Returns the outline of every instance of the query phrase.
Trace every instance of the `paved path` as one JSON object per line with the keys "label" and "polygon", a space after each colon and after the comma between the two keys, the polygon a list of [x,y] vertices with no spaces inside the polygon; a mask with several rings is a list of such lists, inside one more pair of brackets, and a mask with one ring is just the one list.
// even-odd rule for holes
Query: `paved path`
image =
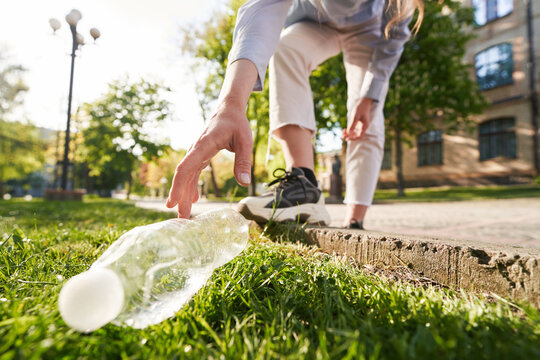
{"label": "paved path", "polygon": [[[411,203],[377,204],[372,206],[365,219],[365,227],[370,230],[391,233],[428,236],[432,237],[469,240],[487,243],[495,243],[520,247],[540,249],[540,199],[512,199],[508,200],[493,200],[423,203]],[[331,226],[339,227],[343,221],[345,209],[344,205],[336,205],[332,204],[327,206],[332,219]],[[218,207],[235,206],[228,203],[220,202],[207,202],[201,201],[193,205],[193,214],[197,214],[210,209]],[[143,200],[135,202],[137,206],[156,210],[171,211],[164,206],[164,200]]]}

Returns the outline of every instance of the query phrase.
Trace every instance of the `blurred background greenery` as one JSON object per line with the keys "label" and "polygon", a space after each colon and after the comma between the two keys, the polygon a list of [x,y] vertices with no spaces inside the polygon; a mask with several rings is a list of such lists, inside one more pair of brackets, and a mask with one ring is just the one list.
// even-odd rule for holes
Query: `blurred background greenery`
{"label": "blurred background greenery", "polygon": [[[108,90],[98,98],[75,108],[72,114],[68,189],[84,189],[85,193],[108,197],[116,193],[128,198],[133,195],[159,197],[167,195],[175,168],[188,149],[172,149],[170,135],[155,130],[178,110],[170,104],[171,89],[158,82],[125,76],[108,84]],[[412,146],[418,134],[432,130],[436,125],[447,133],[473,130],[475,115],[480,114],[487,104],[470,74],[472,66],[463,61],[467,43],[474,37],[468,29],[474,24],[474,10],[459,1],[452,0],[443,2],[426,2],[424,23],[417,35],[407,44],[399,65],[392,79],[385,108],[387,141],[392,143],[395,152],[393,169],[396,173],[398,194],[403,194],[403,146]],[[0,197],[21,196],[42,196],[46,188],[59,188],[64,139],[64,132],[37,127],[6,116],[22,105],[28,88],[24,81],[25,68],[0,55]],[[196,74],[196,97],[205,123],[211,118],[225,73],[228,53],[231,47],[236,13],[245,0],[230,0],[225,6],[216,10],[204,21],[182,26],[178,30],[179,55],[191,59],[191,71]],[[201,174],[200,190],[203,197],[218,198],[238,197],[262,192],[265,184],[272,179],[272,170],[285,165],[278,143],[268,138],[268,85],[267,81],[264,90],[253,94],[249,100],[247,111],[254,138],[252,173],[253,184],[248,188],[238,187],[233,176],[233,154],[222,151]],[[318,131],[316,144],[326,141],[324,134],[337,132],[346,125],[346,84],[342,56],[337,56],[320,65],[311,76]],[[318,171],[327,171],[327,164],[318,162]],[[343,158],[346,148],[345,141],[340,152]]]}

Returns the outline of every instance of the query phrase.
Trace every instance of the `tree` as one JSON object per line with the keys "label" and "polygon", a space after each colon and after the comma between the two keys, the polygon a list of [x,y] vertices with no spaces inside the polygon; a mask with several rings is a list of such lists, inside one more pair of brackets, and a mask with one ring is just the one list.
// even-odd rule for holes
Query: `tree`
{"label": "tree", "polygon": [[[201,86],[201,84],[196,84],[196,91],[199,105],[203,119],[204,124],[208,118],[209,108],[209,101],[212,97],[209,96],[205,93],[209,90],[207,87]],[[208,164],[208,167],[210,171],[210,177],[213,190],[216,197],[220,197],[221,195],[220,189],[217,183],[214,169],[213,160],[211,159]],[[196,65],[193,69],[197,69]]]}
{"label": "tree", "polygon": [[82,132],[83,139],[82,155],[88,166],[96,187],[105,191],[110,191],[121,183],[128,182],[128,199],[130,194],[133,180],[133,174],[142,159],[149,160],[161,155],[164,150],[168,148],[162,139],[156,139],[151,137],[152,130],[161,122],[167,118],[169,113],[169,103],[162,98],[163,93],[170,90],[159,85],[141,80],[130,83],[127,79],[110,84],[108,92],[100,99],[93,103],[85,104],[83,108],[87,115],[87,122]]}
{"label": "tree", "polygon": [[[44,142],[40,140],[38,131],[32,124],[24,124],[20,122],[9,122],[4,119],[12,110],[22,103],[23,95],[28,89],[21,78],[25,70],[22,66],[14,64],[7,64],[1,68],[0,73],[0,191],[0,196],[4,196],[4,183],[8,180],[20,179],[41,168],[44,162],[44,158],[43,154],[45,147]],[[0,61],[5,64],[8,59],[0,56]]]}
{"label": "tree", "polygon": [[175,151],[171,149],[164,150],[162,157],[154,158],[149,161],[145,161],[141,164],[139,172],[138,171],[136,182],[141,190],[148,192],[149,191],[153,194],[158,193],[162,193],[163,196],[167,196],[166,189],[170,188],[174,174],[170,169],[175,167],[185,156],[186,150],[182,149]]}
{"label": "tree", "polygon": [[[203,78],[196,80],[196,91],[197,97],[204,123],[210,118],[212,106],[218,98],[225,74],[228,52],[232,43],[232,36],[236,15],[236,11],[243,1],[233,0],[230,4],[230,11],[216,14],[200,28],[190,27],[186,27],[182,29],[183,35],[182,52],[195,58],[192,67],[193,72],[196,73],[202,70],[207,74]],[[208,165],[210,172],[210,177],[215,197],[221,197],[221,192],[216,180],[216,176],[214,168],[213,160],[211,160]]]}
{"label": "tree", "polygon": [[[315,118],[318,130],[317,135],[317,142],[322,128],[330,131],[339,128],[343,129],[347,127],[347,86],[342,53],[327,60],[311,73],[310,80],[314,102],[315,114]],[[347,142],[342,139],[341,159],[344,160],[347,147]]]}
{"label": "tree", "polygon": [[[386,121],[386,139],[394,142],[398,187],[398,193],[404,195],[404,185],[402,161],[403,143],[412,146],[414,137],[420,133],[441,125],[448,132],[452,132],[471,124],[471,115],[480,114],[486,104],[476,84],[470,77],[470,65],[463,62],[467,42],[473,37],[466,29],[472,25],[473,19],[472,9],[464,7],[459,0],[425,1],[425,15],[419,33],[406,44],[401,59],[391,79],[384,110]],[[328,60],[312,73],[311,78],[318,128],[331,129],[338,127],[345,128],[347,119],[345,70],[340,55]]]}
{"label": "tree", "polygon": [[316,120],[318,129],[324,129],[331,130],[337,127],[344,128],[347,126],[347,85],[345,75],[345,69],[343,63],[343,56],[341,54],[327,60],[311,73],[310,80],[314,102]]}
{"label": "tree", "polygon": [[[182,47],[184,52],[201,60],[196,65],[196,69],[203,69],[208,74],[197,88],[198,95],[204,119],[207,119],[206,115],[210,114],[210,107],[218,98],[225,74],[228,60],[228,55],[231,48],[237,11],[246,0],[231,0],[226,10],[213,16],[211,20],[205,23],[201,29],[187,28],[183,29],[184,37]],[[250,195],[255,195],[257,183],[257,153],[266,147],[267,143],[269,123],[268,118],[268,87],[267,82],[262,92],[253,93],[248,101],[247,114],[253,133],[253,147],[252,154]],[[215,183],[215,176],[212,170],[211,175]]]}
{"label": "tree", "polygon": [[[471,115],[480,113],[485,104],[476,84],[470,77],[470,66],[463,62],[466,44],[471,36],[465,29],[472,24],[473,14],[471,9],[462,6],[459,0],[448,0],[439,2],[425,2],[425,18],[419,33],[406,44],[400,63],[392,77],[385,106],[387,138],[395,141],[397,175],[399,192],[403,195],[402,144],[412,145],[411,139],[421,132],[432,129],[436,125],[444,126],[446,131],[452,132],[471,123]],[[232,0],[228,10],[213,17],[213,22],[206,23],[202,30],[186,30],[184,48],[191,54],[206,60],[204,64],[209,71],[202,92],[210,103],[217,99],[226,69],[228,53],[231,47],[236,13],[243,0]],[[310,79],[314,100],[316,119],[318,129],[333,129],[346,127],[347,117],[347,96],[345,74],[342,57],[338,55],[321,64],[312,74]],[[268,100],[266,88],[262,93],[252,94],[248,104],[247,113],[254,131],[254,155],[265,142],[268,131]],[[252,178],[255,179],[256,157],[253,155]],[[254,193],[255,183],[250,191]]]}
{"label": "tree", "polygon": [[[22,78],[22,74],[27,70],[19,64],[8,64],[0,69],[0,118],[11,111],[15,107],[21,104],[23,96],[28,89]],[[0,56],[0,61],[5,64],[7,61],[6,57]]]}
{"label": "tree", "polygon": [[399,195],[404,195],[404,185],[402,159],[403,142],[412,147],[412,139],[421,132],[433,129],[438,125],[449,133],[472,124],[471,115],[481,113],[486,103],[479,91],[476,83],[471,78],[471,65],[464,63],[464,57],[467,43],[473,36],[467,30],[473,23],[474,18],[472,8],[464,7],[459,0],[425,1],[425,16],[419,32],[406,45],[399,64],[390,81],[390,88],[385,105],[387,137],[394,140],[396,154],[395,159]]}
{"label": "tree", "polygon": [[29,124],[23,124],[19,122],[9,122],[0,119],[0,197],[4,195],[4,183],[8,180],[14,180],[23,178],[42,167],[44,162],[44,156],[45,146],[44,142],[40,140],[37,128]]}

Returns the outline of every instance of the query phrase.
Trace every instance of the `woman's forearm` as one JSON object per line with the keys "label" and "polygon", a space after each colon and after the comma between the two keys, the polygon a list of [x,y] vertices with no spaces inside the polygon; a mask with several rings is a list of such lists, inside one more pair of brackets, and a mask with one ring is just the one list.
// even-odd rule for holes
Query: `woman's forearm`
{"label": "woman's forearm", "polygon": [[256,68],[252,61],[245,59],[239,59],[228,66],[223,84],[218,101],[219,107],[224,106],[236,106],[245,109],[248,100],[258,76],[258,73]]}

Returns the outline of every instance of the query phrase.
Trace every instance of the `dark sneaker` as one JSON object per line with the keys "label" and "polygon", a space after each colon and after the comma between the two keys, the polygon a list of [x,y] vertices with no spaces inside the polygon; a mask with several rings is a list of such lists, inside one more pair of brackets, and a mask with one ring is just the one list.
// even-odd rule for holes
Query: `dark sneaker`
{"label": "dark sneaker", "polygon": [[363,226],[363,222],[361,221],[352,220],[346,228],[351,229],[355,229],[364,230]]}
{"label": "dark sneaker", "polygon": [[[267,222],[271,219],[278,222],[295,221],[323,224],[327,226],[330,222],[330,217],[324,205],[324,197],[319,189],[315,186],[306,178],[302,169],[298,168],[293,168],[290,172],[283,169],[277,169],[273,172],[276,179],[271,182],[268,186],[277,185],[264,195],[248,197],[241,200],[238,206],[238,210],[245,218],[261,223]],[[283,175],[276,177],[276,171],[283,171]]]}

